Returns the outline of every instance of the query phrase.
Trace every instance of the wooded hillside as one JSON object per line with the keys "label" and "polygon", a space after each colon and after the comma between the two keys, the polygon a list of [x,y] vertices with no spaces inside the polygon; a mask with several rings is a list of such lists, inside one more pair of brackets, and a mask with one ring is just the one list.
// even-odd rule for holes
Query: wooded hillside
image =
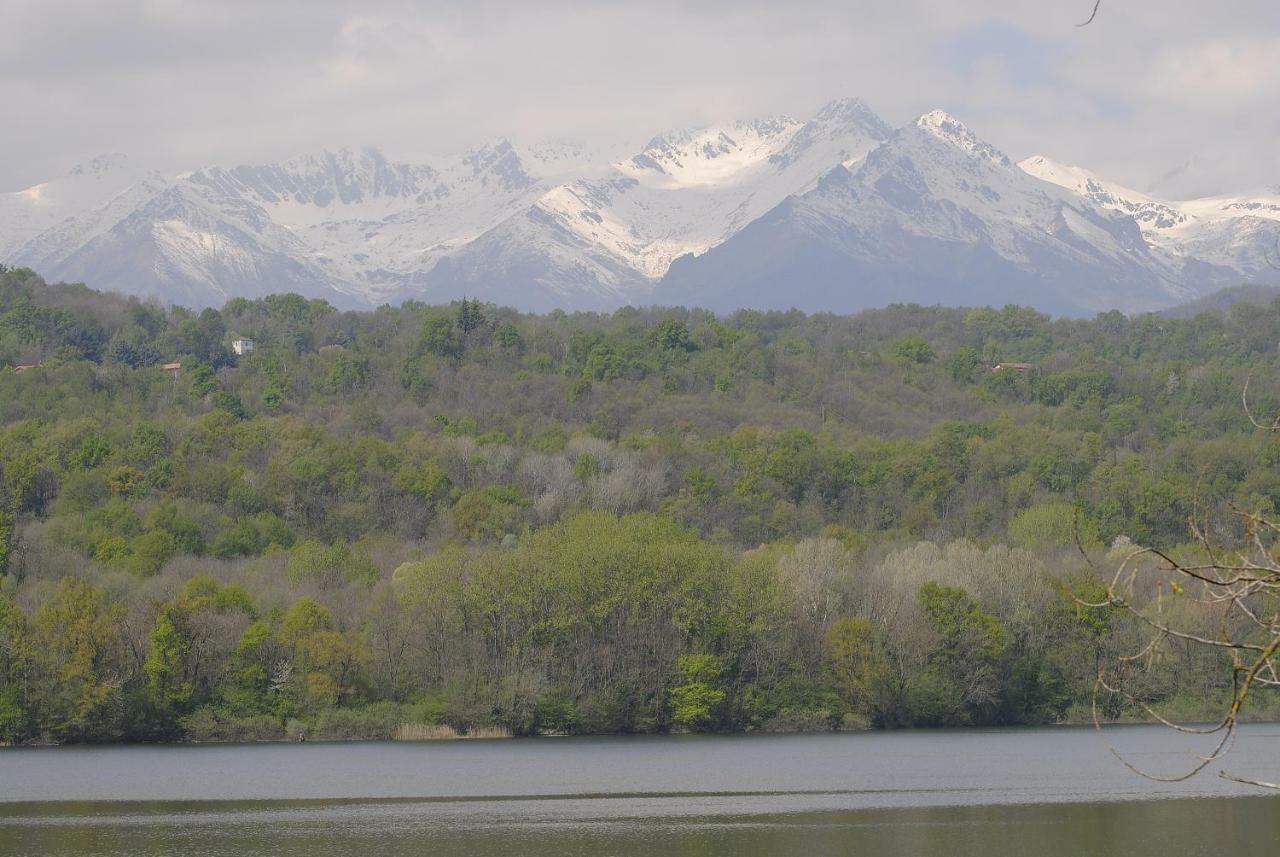
{"label": "wooded hillside", "polygon": [[[1272,514],[1280,503],[1280,438],[1251,426],[1240,405],[1247,374],[1258,413],[1280,412],[1280,302],[1181,319],[1108,313],[1088,321],[1054,320],[1021,307],[969,310],[899,306],[852,316],[625,309],[610,315],[527,315],[473,302],[349,313],[289,294],[193,313],[44,281],[28,270],[3,270],[0,289],[0,739],[16,741],[407,735],[437,727],[562,732],[813,728],[1047,722],[1083,714],[1099,664],[1139,637],[1131,618],[1080,606],[1071,593],[1099,597],[1098,569],[1110,570],[1132,543],[1188,552],[1188,519],[1231,503]],[[1227,695],[1230,675],[1214,655],[1168,643],[1167,664],[1136,691],[1172,711],[1196,712]],[[1226,543],[1239,536],[1226,519],[1210,527]],[[233,339],[253,339],[253,352],[235,357]]]}

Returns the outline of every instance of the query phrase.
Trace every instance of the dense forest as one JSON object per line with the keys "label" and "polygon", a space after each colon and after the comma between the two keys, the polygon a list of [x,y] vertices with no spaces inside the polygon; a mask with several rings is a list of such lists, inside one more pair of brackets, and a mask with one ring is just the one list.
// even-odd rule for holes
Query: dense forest
{"label": "dense forest", "polygon": [[[1082,604],[1104,598],[1103,579],[1135,544],[1190,554],[1189,520],[1203,512],[1214,537],[1228,543],[1240,535],[1213,511],[1231,504],[1272,514],[1280,504],[1280,437],[1252,426],[1240,403],[1247,375],[1258,414],[1280,412],[1280,301],[1181,318],[1104,313],[1091,320],[1055,320],[1025,308],[976,309],[900,306],[849,316],[627,308],[611,314],[528,315],[471,301],[347,312],[293,295],[237,300],[199,313],[43,281],[31,271],[0,269],[0,741],[222,740],[695,730],[775,730],[1040,723],[1087,718],[1099,666],[1142,646],[1144,627],[1131,614]],[[1171,715],[1197,716],[1229,696],[1231,675],[1219,653],[1165,639],[1130,690]],[[1138,607],[1210,625],[1213,617],[1154,576]],[[1135,716],[1132,702],[1106,697],[1104,717]]]}

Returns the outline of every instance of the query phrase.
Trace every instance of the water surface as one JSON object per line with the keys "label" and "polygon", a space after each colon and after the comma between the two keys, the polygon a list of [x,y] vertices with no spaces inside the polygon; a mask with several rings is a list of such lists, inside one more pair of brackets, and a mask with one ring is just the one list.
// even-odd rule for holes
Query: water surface
{"label": "water surface", "polygon": [[[1166,784],[1140,778],[1110,755],[1108,739],[1131,761],[1164,775],[1184,769],[1206,745],[1155,727],[1125,727],[1100,736],[1090,729],[989,730],[824,735],[552,739],[460,742],[151,747],[77,747],[0,750],[0,855],[243,855],[458,854],[479,855],[769,855],[773,854],[968,855],[1011,854],[1112,856],[1280,853],[1280,799],[1215,777],[1217,767],[1186,783]],[[1280,726],[1246,727],[1227,763],[1234,774],[1274,778],[1280,773]]]}

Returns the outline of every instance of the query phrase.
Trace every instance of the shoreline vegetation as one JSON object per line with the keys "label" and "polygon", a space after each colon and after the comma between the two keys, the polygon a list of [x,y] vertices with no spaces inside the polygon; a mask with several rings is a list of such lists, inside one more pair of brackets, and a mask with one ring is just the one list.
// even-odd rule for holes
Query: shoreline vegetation
{"label": "shoreline vegetation", "polygon": [[[373,716],[359,722],[354,717],[338,724],[322,723],[313,727],[296,720],[285,724],[245,723],[226,723],[223,729],[201,734],[191,730],[182,739],[169,739],[159,742],[167,746],[276,743],[344,743],[385,742],[422,743],[478,740],[535,739],[556,739],[570,737],[622,737],[660,734],[674,736],[701,734],[739,735],[806,735],[844,733],[872,733],[880,731],[865,723],[850,722],[818,728],[804,728],[705,733],[676,728],[665,733],[607,732],[588,733],[542,732],[519,735],[502,726],[478,726],[462,731],[446,724],[404,722],[396,725],[382,717]],[[1092,718],[1081,720],[1062,720],[1050,723],[1020,724],[977,728],[1028,729],[1094,729]],[[1158,720],[1136,716],[1124,716],[1104,723],[1103,728],[1162,725]],[[1280,709],[1272,709],[1240,717],[1241,724],[1280,724]],[[1206,709],[1197,714],[1178,718],[1180,723],[1190,725],[1207,725],[1220,709]],[[77,746],[71,743],[27,742],[22,744],[0,743],[0,748]],[[943,730],[975,727],[929,727]]]}
{"label": "shoreline vegetation", "polygon": [[[31,271],[0,269],[0,742],[18,744],[707,732],[782,732],[1090,722],[1100,669],[1125,692],[1096,698],[1104,722],[1147,720],[1143,705],[1178,720],[1212,719],[1231,698],[1231,664],[1223,652],[1168,638],[1146,649],[1141,670],[1123,658],[1147,645],[1147,615],[1213,638],[1220,618],[1142,556],[1130,612],[1100,607],[1110,575],[1142,546],[1194,563],[1191,519],[1227,549],[1247,539],[1230,505],[1274,516],[1280,501],[1280,437],[1253,427],[1239,406],[1246,377],[1257,414],[1280,414],[1280,302],[1182,318],[1104,313],[1090,320],[1052,319],[1024,308],[981,309],[899,306],[849,316],[627,308],[611,314],[525,314],[468,300],[349,313],[293,295],[275,295],[196,312],[43,281]],[[1280,701],[1260,690],[1245,716],[1277,720]]]}

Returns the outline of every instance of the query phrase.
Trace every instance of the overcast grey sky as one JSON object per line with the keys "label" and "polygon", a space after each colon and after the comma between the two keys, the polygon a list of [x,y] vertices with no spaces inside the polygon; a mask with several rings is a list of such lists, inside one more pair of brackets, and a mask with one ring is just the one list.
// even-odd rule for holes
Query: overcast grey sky
{"label": "overcast grey sky", "polygon": [[726,118],[785,113],[803,117],[831,97],[859,95],[894,125],[934,107],[946,108],[1016,159],[1038,152],[1088,166],[1116,180],[1143,187],[1192,158],[1196,163],[1179,184],[1230,189],[1280,183],[1280,4],[1273,0],[1106,0],[1095,24],[1079,29],[1093,0],[846,0],[842,2],[566,2],[259,0],[0,0],[0,190],[14,190],[50,177],[95,154],[119,150],[165,171],[274,158],[331,145],[370,143],[393,155],[453,151],[501,134],[526,141],[546,136],[643,138],[663,129]]}

